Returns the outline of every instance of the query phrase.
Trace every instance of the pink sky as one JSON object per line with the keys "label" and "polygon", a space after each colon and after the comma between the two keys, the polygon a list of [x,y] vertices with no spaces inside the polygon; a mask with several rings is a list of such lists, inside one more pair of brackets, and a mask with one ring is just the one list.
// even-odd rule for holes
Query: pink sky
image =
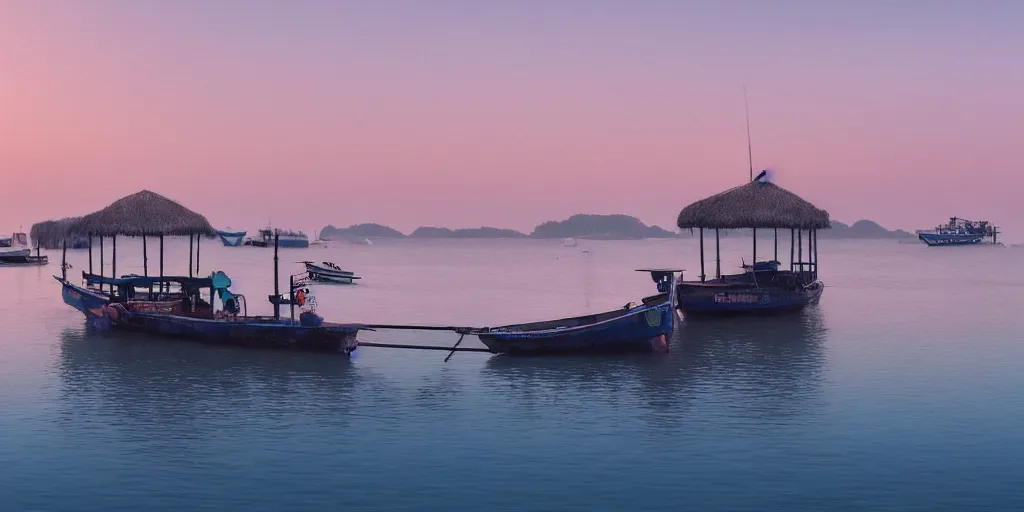
{"label": "pink sky", "polygon": [[134,191],[152,189],[203,213],[217,226],[255,230],[271,219],[280,227],[306,229],[375,221],[407,231],[421,225],[511,227],[529,232],[536,223],[577,213],[626,213],[670,229],[683,205],[745,181],[747,170],[742,85],[749,88],[755,166],[776,169],[777,181],[845,222],[869,217],[891,228],[928,228],[952,215],[996,221],[1013,241],[1024,239],[1024,52],[1024,8],[1009,2],[890,6],[881,1],[834,7],[827,2],[541,2],[537,1],[209,2],[60,2],[11,0],[0,4],[0,234],[45,219],[88,213]]}

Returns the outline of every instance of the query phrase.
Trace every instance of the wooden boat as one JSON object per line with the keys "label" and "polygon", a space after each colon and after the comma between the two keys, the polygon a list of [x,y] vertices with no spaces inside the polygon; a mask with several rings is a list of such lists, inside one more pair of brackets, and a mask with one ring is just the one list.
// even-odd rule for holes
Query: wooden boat
{"label": "wooden boat", "polygon": [[319,264],[305,260],[304,263],[309,281],[315,281],[342,284],[353,284],[355,280],[362,279],[352,272],[343,270],[334,263],[324,261]]}
{"label": "wooden boat", "polygon": [[307,235],[300,231],[297,232],[293,231],[270,228],[266,228],[258,231],[258,238],[249,238],[244,241],[244,245],[259,247],[270,247],[274,245],[276,239],[279,247],[286,248],[305,248],[309,247],[309,241]]}
{"label": "wooden boat", "polygon": [[0,252],[0,266],[8,267],[9,266],[42,266],[48,264],[48,256],[44,255],[38,255],[32,256],[29,249],[13,251]]}
{"label": "wooden boat", "polygon": [[[155,235],[160,237],[160,276],[148,276],[148,257],[143,257],[143,275],[113,277],[83,272],[81,285],[73,283],[67,278],[66,248],[61,277],[53,276],[62,285],[62,299],[69,305],[82,312],[90,324],[96,327],[132,331],[221,344],[257,347],[350,353],[358,347],[357,335],[363,325],[327,323],[315,312],[316,300],[292,281],[287,293],[280,294],[278,282],[278,236],[274,235],[274,294],[268,297],[274,308],[273,316],[248,316],[245,297],[230,291],[231,281],[224,272],[215,272],[206,277],[193,276],[193,236],[213,235],[214,231],[205,218],[168,199],[146,190],[115,202],[107,208],[84,218],[72,228],[88,235],[100,235],[101,270],[104,251],[103,235],[110,236],[113,246],[113,268],[116,276],[116,235],[141,236],[145,255],[147,237]],[[163,276],[163,238],[165,234],[188,235],[190,239],[189,276]],[[199,273],[199,245],[195,243],[195,274]],[[283,304],[290,307],[290,315],[283,318],[279,309]],[[92,250],[88,266],[92,268]],[[295,308],[300,309],[297,319]]]}
{"label": "wooden boat", "polygon": [[952,216],[948,224],[938,226],[933,230],[917,230],[918,239],[930,246],[949,246],[972,245],[984,243],[986,239],[991,239],[991,244],[998,244],[998,229],[988,221],[972,221]]}
{"label": "wooden boat", "polygon": [[599,314],[541,322],[511,325],[482,329],[475,332],[491,352],[515,355],[532,355],[581,352],[668,351],[668,337],[675,327],[675,304],[676,274],[680,270],[670,269],[640,270],[650,273],[658,288],[659,294],[644,299],[639,305],[627,304],[624,308]]}
{"label": "wooden boat", "polygon": [[[749,183],[691,204],[681,211],[677,223],[681,229],[699,229],[700,235],[701,273],[697,281],[681,281],[677,287],[678,307],[688,317],[725,314],[750,314],[787,312],[799,310],[820,300],[825,285],[818,279],[817,230],[830,228],[828,213],[767,180],[764,170]],[[742,264],[742,274],[722,275],[719,245],[719,229],[736,229],[753,228],[753,265]],[[758,260],[757,245],[758,229],[771,229],[774,234],[774,251],[771,260]],[[705,274],[704,229],[715,229],[715,276]],[[790,234],[790,264],[788,270],[780,267],[778,249],[778,229],[788,229]],[[807,240],[806,255],[804,248],[805,231]]]}

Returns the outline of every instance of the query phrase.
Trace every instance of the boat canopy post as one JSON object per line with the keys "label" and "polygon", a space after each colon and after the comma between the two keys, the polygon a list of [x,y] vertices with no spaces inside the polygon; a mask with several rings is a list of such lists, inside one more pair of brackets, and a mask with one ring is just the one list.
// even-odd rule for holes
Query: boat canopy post
{"label": "boat canopy post", "polygon": [[295,306],[294,275],[289,277],[289,286],[290,294],[289,292],[290,312],[290,318],[293,323],[295,319]]}
{"label": "boat canopy post", "polygon": [[701,280],[703,283],[706,279],[705,270],[705,264],[704,241],[704,228],[699,228],[700,244],[700,248],[701,262],[700,260],[701,268]]}
{"label": "boat canopy post", "polygon": [[[753,263],[756,268],[757,261],[757,228],[753,228]],[[756,278],[756,272],[755,275]]]}
{"label": "boat canopy post", "polygon": [[62,278],[65,282],[67,279],[67,268],[66,255],[67,247],[66,238],[62,240]]}
{"label": "boat canopy post", "polygon": [[[104,259],[104,238],[101,234],[99,238],[100,244],[99,269],[100,271],[99,277],[103,277],[105,264]],[[103,283],[100,279],[99,286],[101,292],[103,288]]]}
{"label": "boat canopy post", "polygon": [[794,270],[794,257],[795,251],[794,253],[795,245],[795,232],[793,228],[790,228],[790,239],[791,243],[790,252],[790,272],[792,273]]}
{"label": "boat canopy post", "polygon": [[279,300],[280,296],[279,289],[278,251],[279,243],[279,235],[276,231],[274,234],[274,299],[274,315],[275,319],[280,319],[280,307]]}
{"label": "boat canopy post", "polygon": [[805,268],[804,264],[803,247],[803,236],[802,238],[803,230],[798,228],[798,260],[799,272],[802,278]]}
{"label": "boat canopy post", "polygon": [[91,275],[93,271],[93,258],[92,243],[93,237],[91,233],[89,235],[88,249],[89,263],[88,270]]}
{"label": "boat canopy post", "polygon": [[773,228],[774,236],[774,256],[773,261],[778,262],[778,230],[777,228]]}
{"label": "boat canopy post", "polygon": [[193,242],[193,235],[189,233],[189,251],[190,249],[189,258],[189,277],[193,277],[193,272],[192,268],[193,262],[193,249],[194,251]]}
{"label": "boat canopy post", "polygon": [[160,253],[159,264],[160,284],[159,288],[161,293],[163,292],[164,284],[163,280],[164,274],[164,235],[160,233],[159,237],[159,241]]}
{"label": "boat canopy post", "polygon": [[817,281],[818,277],[818,266],[819,262],[818,255],[818,245],[817,230],[814,230],[813,234],[814,242],[814,280]]}
{"label": "boat canopy post", "polygon": [[715,229],[716,243],[716,278],[719,279],[721,278],[721,270],[720,247],[720,242],[719,229],[717,228]]}

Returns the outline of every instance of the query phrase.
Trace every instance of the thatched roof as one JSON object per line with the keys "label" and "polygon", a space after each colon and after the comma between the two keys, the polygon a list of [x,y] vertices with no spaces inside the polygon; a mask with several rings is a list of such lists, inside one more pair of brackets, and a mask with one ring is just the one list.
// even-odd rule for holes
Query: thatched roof
{"label": "thatched roof", "polygon": [[114,235],[136,236],[149,235],[160,235],[179,236],[197,234],[215,236],[215,231],[205,217],[186,208],[174,201],[148,190],[144,190],[118,200],[100,211],[87,215],[69,229],[71,234],[97,235],[109,236]]}
{"label": "thatched roof", "polygon": [[727,229],[762,228],[828,229],[830,225],[829,214],[796,195],[770,182],[756,180],[696,202],[686,207],[680,213],[676,224],[682,229],[695,228]]}
{"label": "thatched roof", "polygon": [[44,248],[49,249],[55,249],[61,247],[62,242],[66,239],[74,239],[69,234],[71,227],[78,223],[81,219],[80,217],[73,217],[57,220],[50,220],[34,224],[31,228],[30,233],[30,238]]}

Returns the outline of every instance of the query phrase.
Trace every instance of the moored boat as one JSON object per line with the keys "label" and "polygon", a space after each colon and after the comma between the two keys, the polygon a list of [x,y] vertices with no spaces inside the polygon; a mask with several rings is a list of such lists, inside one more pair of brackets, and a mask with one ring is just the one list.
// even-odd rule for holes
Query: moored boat
{"label": "moored boat", "polygon": [[294,231],[269,228],[258,230],[258,237],[245,239],[244,245],[260,247],[270,247],[274,245],[276,236],[278,247],[285,248],[305,248],[309,247],[309,241],[307,235],[301,231]]}
{"label": "moored boat", "polygon": [[622,309],[592,315],[548,321],[486,328],[474,332],[491,352],[515,355],[531,355],[584,352],[668,351],[668,336],[673,332],[676,318],[675,308],[676,282],[677,269],[640,270],[650,273],[658,288],[659,294],[643,299],[639,305],[628,304]]}
{"label": "moored boat", "polygon": [[952,216],[948,224],[938,226],[933,230],[917,230],[918,239],[930,246],[947,246],[974,245],[983,243],[989,238],[993,244],[998,244],[998,228],[987,221],[972,221]]}
{"label": "moored boat", "polygon": [[[97,327],[155,334],[206,342],[241,346],[349,353],[358,347],[356,335],[362,329],[361,325],[328,323],[315,312],[316,302],[306,290],[292,284],[286,294],[279,293],[277,243],[274,244],[274,294],[268,297],[274,308],[274,316],[248,316],[245,297],[230,291],[231,281],[224,272],[215,272],[206,277],[193,276],[192,237],[210,236],[215,233],[205,218],[168,199],[146,190],[119,200],[105,209],[85,217],[73,228],[83,234],[100,236],[100,255],[103,255],[103,236],[109,236],[113,245],[114,276],[101,275],[83,272],[81,285],[73,283],[67,277],[68,264],[62,265],[62,276],[53,276],[62,286],[62,295],[64,302],[82,312],[90,324]],[[142,236],[144,252],[147,236],[160,236],[160,276],[148,276],[148,258],[143,257],[143,275],[116,276],[116,240],[118,236]],[[189,276],[163,276],[163,239],[165,235],[188,235],[190,239]],[[195,246],[195,275],[199,272],[198,242]],[[290,306],[290,314],[283,318],[280,309],[282,305]],[[91,250],[89,267],[93,268]],[[300,309],[297,319],[295,308]]]}
{"label": "moored boat", "polygon": [[[711,315],[773,313],[796,311],[819,301],[825,286],[818,279],[818,230],[830,228],[829,213],[766,180],[766,172],[762,172],[749,183],[691,204],[681,211],[677,223],[680,229],[699,229],[701,268],[700,280],[680,282],[678,286],[678,308],[688,317]],[[753,264],[742,264],[743,273],[727,275],[722,273],[719,245],[721,229],[737,229],[753,228]],[[705,274],[704,229],[713,229],[715,233],[715,275],[710,277]],[[771,229],[774,235],[773,257],[768,260],[758,260],[758,229]],[[780,229],[790,231],[790,263],[787,271],[779,263],[778,234]]]}
{"label": "moored boat", "polygon": [[354,272],[343,270],[334,263],[325,261],[320,263],[316,263],[308,261],[304,261],[307,275],[309,280],[314,281],[342,284],[353,284],[355,280],[361,279],[361,277],[355,275]]}

